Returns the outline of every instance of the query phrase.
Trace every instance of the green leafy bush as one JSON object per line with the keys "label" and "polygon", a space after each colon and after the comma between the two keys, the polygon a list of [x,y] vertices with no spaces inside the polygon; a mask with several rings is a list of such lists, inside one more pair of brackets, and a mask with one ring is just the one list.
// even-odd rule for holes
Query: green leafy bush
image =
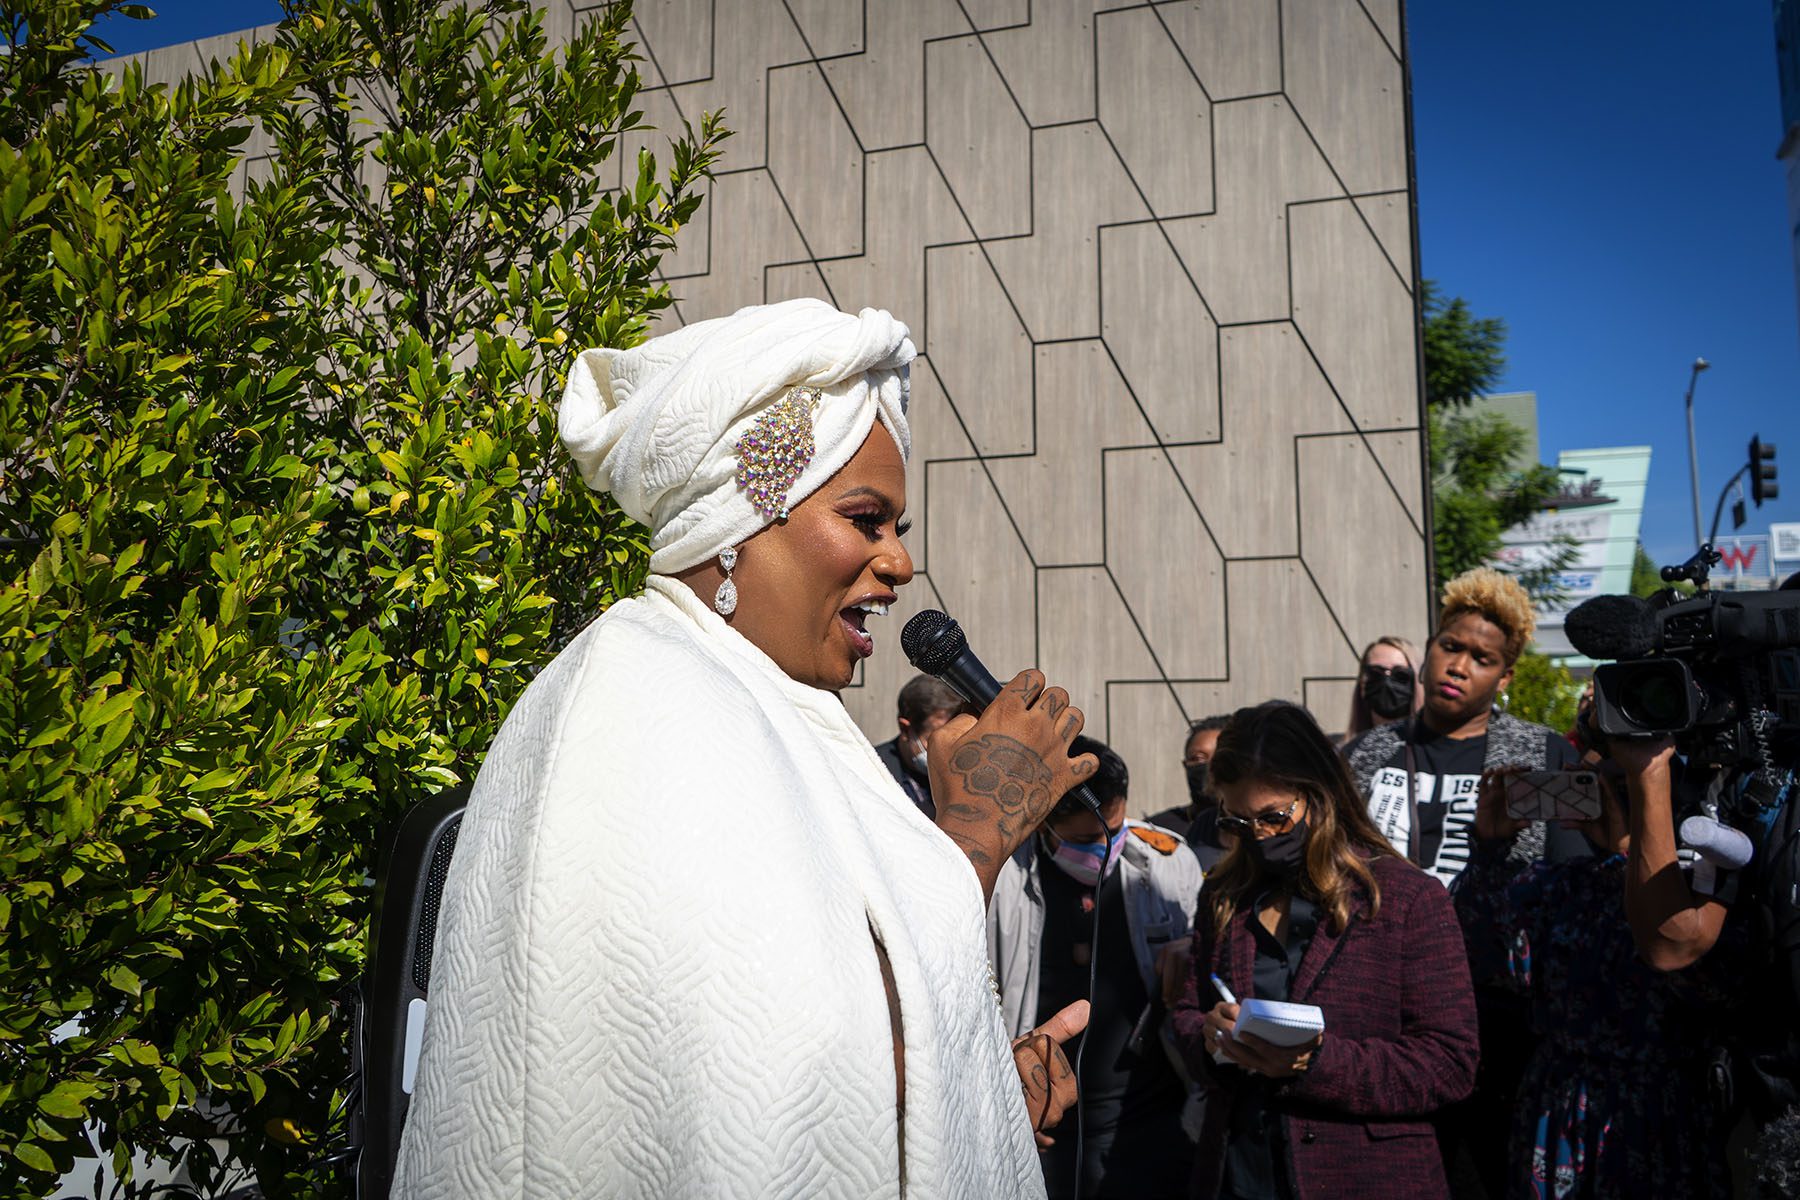
{"label": "green leafy bush", "polygon": [[1507,689],[1507,712],[1522,719],[1544,725],[1560,733],[1566,733],[1574,727],[1582,686],[1565,667],[1540,652],[1529,650],[1521,655],[1514,668],[1514,676]]}
{"label": "green leafy bush", "polygon": [[[0,27],[0,309],[0,924],[0,1177],[9,1192],[42,1193],[90,1151],[84,1125],[122,1173],[134,1151],[181,1161],[204,1187],[232,1166],[253,1168],[272,1195],[307,1190],[348,1036],[333,1000],[361,965],[369,873],[384,829],[414,802],[470,774],[531,672],[611,599],[636,587],[647,559],[641,531],[581,485],[557,449],[552,405],[576,346],[631,343],[669,299],[655,268],[694,209],[722,132],[712,116],[675,145],[666,175],[645,153],[607,190],[603,170],[638,121],[624,5],[608,7],[563,47],[548,46],[539,15],[521,0],[459,8],[409,0],[296,2],[275,37],[168,89],[84,65],[98,16],[137,10],[112,0],[24,0]],[[229,1132],[223,1164],[206,1138]],[[273,156],[249,161],[258,130]]]}

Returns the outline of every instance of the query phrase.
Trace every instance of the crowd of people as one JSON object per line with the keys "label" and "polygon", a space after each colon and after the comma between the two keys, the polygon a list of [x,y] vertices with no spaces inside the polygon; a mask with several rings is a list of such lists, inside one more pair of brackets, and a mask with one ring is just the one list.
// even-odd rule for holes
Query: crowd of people
{"label": "crowd of people", "polygon": [[[1135,795],[1122,756],[1090,738],[1067,690],[1027,668],[977,710],[929,678],[903,690],[894,738],[874,748],[840,700],[915,570],[906,543],[910,334],[891,314],[793,299],[687,325],[629,349],[585,349],[571,366],[558,431],[583,479],[647,529],[652,552],[644,594],[616,602],[537,673],[489,750],[470,795],[438,906],[427,1007],[392,1193],[403,1200],[485,1200],[493,1196],[1013,1198],[1334,1198],[1719,1197],[1796,1172],[1796,969],[1800,948],[1800,834],[1792,783],[1765,751],[1745,792],[1768,819],[1750,868],[1721,874],[1683,861],[1673,821],[1708,765],[1658,739],[1608,740],[1593,722],[1568,735],[1508,716],[1504,693],[1534,625],[1519,585],[1485,569],[1452,580],[1423,654],[1401,637],[1380,638],[1362,656],[1354,703],[1336,740],[1302,707],[1275,701],[1196,721],[1181,740],[1185,796]],[[1581,805],[1519,808],[1508,795],[1581,780]],[[1746,722],[1761,740],[1766,705]]]}
{"label": "crowd of people", "polygon": [[[1509,576],[1478,569],[1450,582],[1425,651],[1394,635],[1366,648],[1344,730],[1330,736],[1305,708],[1278,701],[1194,720],[1180,749],[1188,794],[1174,806],[1130,802],[1128,765],[1107,745],[1079,737],[1070,752],[1096,755],[1098,816],[1067,796],[1002,869],[988,913],[989,949],[1006,1029],[1018,1037],[1091,994],[1089,1027],[1067,1050],[1079,1067],[1081,1114],[1037,1135],[1049,1196],[1077,1195],[1095,1197],[1297,1200],[1343,1196],[1530,1198],[1735,1195],[1728,1145],[1746,1102],[1732,1087],[1733,1029],[1759,980],[1751,926],[1691,887],[1673,835],[1670,742],[1602,738],[1585,718],[1577,730],[1555,731],[1506,713],[1506,685],[1535,628],[1529,597]],[[898,737],[877,749],[901,785],[930,816],[927,736],[966,707],[956,692],[923,675],[901,692]],[[1507,815],[1506,782],[1521,772],[1592,770],[1601,782],[1602,810],[1592,821],[1528,821]],[[1234,1032],[1242,1003],[1254,999],[1317,1006],[1325,1032],[1291,1047]],[[1754,1168],[1738,1151],[1736,1195],[1757,1195]]]}

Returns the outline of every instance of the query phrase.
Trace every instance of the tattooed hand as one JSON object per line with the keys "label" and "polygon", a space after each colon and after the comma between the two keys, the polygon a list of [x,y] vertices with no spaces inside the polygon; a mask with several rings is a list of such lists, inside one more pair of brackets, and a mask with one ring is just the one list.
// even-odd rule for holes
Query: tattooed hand
{"label": "tattooed hand", "polygon": [[1048,686],[1042,673],[1027,669],[1009,682],[979,719],[965,716],[952,719],[931,737],[927,752],[938,826],[964,850],[979,877],[985,897],[990,897],[1002,865],[1066,792],[1095,773],[1099,764],[1091,754],[1070,759],[1068,747],[1085,722],[1062,688]]}
{"label": "tattooed hand", "polygon": [[1082,1032],[1089,1019],[1089,1001],[1080,1000],[1059,1011],[1049,1021],[1012,1042],[1012,1048],[1035,1138],[1040,1149],[1048,1148],[1054,1141],[1041,1131],[1057,1125],[1065,1113],[1076,1101],[1078,1094],[1076,1078],[1061,1044]]}

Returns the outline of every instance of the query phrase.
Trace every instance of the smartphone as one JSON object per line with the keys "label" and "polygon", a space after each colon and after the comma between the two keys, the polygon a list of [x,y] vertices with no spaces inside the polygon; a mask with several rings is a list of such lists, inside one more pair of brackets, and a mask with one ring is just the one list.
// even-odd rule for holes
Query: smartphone
{"label": "smartphone", "polygon": [[1552,820],[1579,821],[1596,819],[1601,813],[1600,783],[1597,772],[1590,770],[1571,771],[1526,771],[1510,778],[1507,785],[1506,812],[1511,818],[1535,821]]}

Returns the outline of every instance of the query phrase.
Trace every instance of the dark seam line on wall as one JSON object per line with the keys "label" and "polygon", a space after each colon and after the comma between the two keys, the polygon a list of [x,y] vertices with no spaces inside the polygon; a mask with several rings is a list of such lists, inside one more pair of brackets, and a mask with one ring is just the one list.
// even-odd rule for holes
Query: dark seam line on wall
{"label": "dark seam line on wall", "polygon": [[[1165,465],[1174,477],[1192,507],[1216,553],[1223,557],[1223,549],[1204,512],[1198,504],[1180,470],[1174,462],[1168,446],[1162,439],[1109,346],[1102,339],[1101,344],[1116,374],[1124,386],[1146,427],[1152,435],[1152,446],[1161,452]],[[1219,444],[1224,441],[1223,416],[1222,410],[1220,435],[1216,442],[1199,444]],[[1104,466],[1104,454],[1108,447],[1102,447],[1102,460]],[[1134,446],[1117,449],[1138,449]]]}
{"label": "dark seam line on wall", "polygon": [[[1162,451],[1164,460],[1197,516],[1215,552],[1223,556],[1222,548],[1206,516],[1192,494],[1185,478],[1176,465],[1160,432],[1148,415],[1135,389],[1103,335],[1100,342],[1117,376],[1125,388],[1158,449]],[[1105,288],[1097,285],[1096,305],[1101,329],[1105,327]],[[1223,378],[1221,370],[1218,419],[1218,443],[1224,440]],[[1096,237],[1097,283],[1105,278],[1105,266],[1102,257],[1103,239]],[[1216,346],[1216,352],[1222,356],[1222,346]]]}
{"label": "dark seam line on wall", "polygon": [[1178,448],[1198,448],[1222,445],[1223,438],[1219,439],[1194,441],[1155,441],[1136,443],[1125,443],[1101,447],[1107,452],[1139,452]]}
{"label": "dark seam line on wall", "polygon": [[1030,224],[1034,229],[1024,234],[984,239],[977,234],[960,197],[956,193],[929,145],[921,145],[970,235],[970,240],[928,245],[922,249],[929,250],[938,245],[951,246],[974,245],[977,249],[1003,295],[1020,328],[1034,347],[1037,343],[1030,328],[987,249],[989,242],[1035,237],[1035,144],[1028,151],[1027,205],[1032,217]]}
{"label": "dark seam line on wall", "polygon": [[[803,28],[793,12],[789,0],[781,0],[783,7],[794,27],[809,57],[805,60],[784,65],[789,66],[810,65],[814,67],[857,146],[858,151],[866,156],[869,152],[862,142],[860,134],[838,95],[824,66],[825,61],[864,55],[867,49],[847,55],[833,56],[829,59],[821,59],[813,49]],[[867,42],[867,11],[865,2],[863,41],[866,48]],[[765,155],[771,145],[765,134]],[[767,124],[767,112],[765,112],[765,127]],[[767,73],[772,73],[775,68],[770,68]]]}
{"label": "dark seam line on wall", "polygon": [[[838,258],[866,258],[869,252],[868,215],[869,211],[868,182],[870,153],[835,88],[822,60],[817,56],[805,31],[794,14],[788,0],[781,1],[821,82],[831,97],[862,158],[858,181],[861,193],[859,209],[859,255],[832,256]],[[837,302],[821,260],[802,234],[802,242],[821,282],[836,308]],[[867,0],[863,0],[859,41],[863,49],[853,53],[832,58],[846,58],[867,54],[868,24]],[[792,218],[792,213],[785,196],[777,185],[777,192]],[[769,102],[765,96],[765,130],[767,129]],[[765,131],[765,158],[769,152],[770,141]],[[921,100],[921,122],[928,111]]]}
{"label": "dark seam line on wall", "polygon": [[1096,227],[1096,254],[1101,240],[1100,233],[1106,229],[1134,225],[1153,224],[1181,272],[1215,326],[1219,324],[1210,302],[1196,281],[1164,225],[1165,220],[1176,220],[1188,217],[1209,217],[1217,215],[1217,193],[1215,180],[1212,212],[1166,217],[1159,217],[1104,124],[1095,122],[1149,217],[1133,221],[1102,224]]}
{"label": "dark seam line on wall", "polygon": [[[1155,441],[1151,446],[1140,447],[1159,450],[1165,466],[1186,498],[1215,553],[1223,563],[1225,555],[1216,535],[1165,444],[1109,345],[1101,338],[1101,344],[1114,370]],[[1139,447],[1101,447],[1102,527],[1103,560],[1108,542],[1108,526],[1106,516],[1107,455],[1114,449],[1141,449]],[[1121,603],[1131,617],[1157,668],[1166,677],[1166,672],[1143,630],[1142,626],[1108,565],[1107,572],[1120,596]],[[1227,634],[1225,649],[1227,676],[1230,670],[1230,640]],[[1104,328],[1104,289],[1097,301],[1101,309],[1101,323]],[[1220,441],[1223,440],[1223,414],[1221,397],[1220,425]],[[1222,580],[1221,593],[1227,593],[1226,581]],[[1228,595],[1224,602],[1228,612]]]}
{"label": "dark seam line on wall", "polygon": [[1231,330],[1264,327],[1275,325],[1293,325],[1291,317],[1278,318],[1260,319],[1222,323],[1218,326],[1222,330]]}
{"label": "dark seam line on wall", "polygon": [[[649,40],[645,35],[640,19],[634,14],[630,23],[637,29],[638,41],[646,58],[664,82],[659,88],[645,89],[642,95],[661,90],[683,125],[691,127],[688,119],[674,90],[676,85],[670,84]],[[697,278],[710,275],[712,268],[712,234],[713,230],[712,209],[715,189],[708,180],[701,208],[705,216],[704,233],[704,269],[692,272],[662,274],[666,283],[681,279]],[[680,310],[680,302],[671,287],[672,308],[683,325],[687,323]],[[713,46],[709,37],[709,63],[707,81],[712,78]],[[716,29],[716,0],[710,11]],[[623,187],[623,164],[621,164],[621,186]],[[615,152],[622,148],[615,145]],[[737,172],[719,172],[725,174]]]}
{"label": "dark seam line on wall", "polygon": [[716,74],[717,7],[717,0],[709,0],[709,26],[707,75],[704,81],[709,82],[715,78]]}
{"label": "dark seam line on wall", "polygon": [[[1365,449],[1390,488],[1399,499],[1398,489],[1368,442],[1355,416],[1349,409],[1335,382],[1310,343],[1299,321],[1293,316],[1294,290],[1292,268],[1293,259],[1291,210],[1298,202],[1289,202],[1283,205],[1283,231],[1288,289],[1290,324],[1312,361],[1320,377],[1324,381],[1353,430],[1363,439]],[[1298,465],[1296,448],[1296,481],[1298,481]],[[1400,501],[1404,511],[1406,507],[1403,497]],[[1298,511],[1296,507],[1295,520],[1298,527]]]}
{"label": "dark seam line on wall", "polygon": [[1270,554],[1268,555],[1240,555],[1228,557],[1225,561],[1229,563],[1254,563],[1291,561],[1298,557],[1294,554]]}
{"label": "dark seam line on wall", "polygon": [[[1099,477],[1102,552],[1100,569],[1104,572],[1159,676],[1166,678],[1167,673],[1137,615],[1125,595],[1109,565],[1110,549],[1109,537],[1108,468],[1107,450],[1101,447]],[[1107,727],[1111,736],[1110,713],[1110,692],[1107,696]]]}
{"label": "dark seam line on wall", "polygon": [[[1341,197],[1328,197],[1286,202],[1287,215],[1291,218],[1292,210],[1303,207],[1343,203],[1349,203],[1367,230],[1371,240],[1405,290],[1412,291],[1405,276],[1361,209],[1357,196],[1347,194]],[[1364,195],[1391,195],[1391,193],[1368,193]]]}
{"label": "dark seam line on wall", "polygon": [[1278,67],[1278,89],[1285,99],[1286,89],[1286,48],[1285,25],[1285,0],[1276,0],[1276,45],[1278,49],[1277,61]]}
{"label": "dark seam line on wall", "polygon": [[[789,221],[808,259],[812,264],[834,308],[840,307],[831,286],[822,269],[818,267],[818,260],[805,231],[801,226],[788,201],[772,166],[764,166],[763,170],[776,194]],[[770,123],[772,80],[776,70],[786,68],[773,68],[765,72],[764,136],[765,160],[769,157],[766,152],[772,144],[770,137]],[[767,303],[767,270],[765,266],[763,302]],[[865,254],[868,246],[865,241],[864,248]],[[864,220],[866,229],[866,210]]]}
{"label": "dark seam line on wall", "polygon": [[[922,105],[922,125],[924,140],[917,145],[925,149],[973,239],[978,243],[984,240],[999,240],[1003,238],[1028,238],[1034,235],[1035,227],[1034,179],[1035,175],[1035,139],[1030,126],[1011,91],[1009,85],[989,55],[990,64],[1006,89],[1027,131],[1027,162],[1026,166],[1027,200],[1026,229],[1025,233],[1001,235],[992,239],[985,239],[975,227],[954,187],[930,146],[930,107],[928,103]],[[924,87],[929,95],[929,52],[922,55],[921,72]],[[938,42],[963,39],[972,35],[962,34],[951,37],[943,37],[925,40],[926,47]]]}
{"label": "dark seam line on wall", "polygon": [[[1352,198],[1353,194],[1335,164],[1326,153],[1293,100],[1283,92],[1283,97],[1289,111],[1340,188],[1341,195],[1336,197],[1318,197],[1308,200],[1287,201],[1285,207],[1289,209],[1301,204],[1325,202],[1331,200]],[[1352,201],[1352,207],[1379,250],[1400,275],[1397,267],[1360,207]],[[1292,295],[1291,284],[1291,247],[1290,243],[1290,304]]]}
{"label": "dark seam line on wall", "polygon": [[[962,430],[965,438],[976,457],[1000,507],[1033,568],[1034,590],[1037,564],[1034,555],[1008,505],[1005,494],[994,479],[986,458],[981,453],[978,443],[970,432],[950,387],[933,365],[933,371],[947,404]],[[1032,367],[1031,390],[1032,453],[1035,454],[1037,438],[1036,429],[1036,357],[1035,348],[1032,357]],[[926,310],[926,326],[930,327],[931,318],[930,314],[929,255],[924,263],[925,280],[921,302]],[[990,261],[989,267],[1006,298],[1011,306],[1012,300],[998,272],[994,270]],[[962,213],[961,205],[945,180],[945,185],[964,220],[967,225],[966,214]],[[1021,317],[1020,326],[1025,329],[1028,339],[1031,333]],[[1036,648],[1035,616],[1036,611],[1034,594],[1034,651]],[[1016,316],[1016,305],[1012,305]],[[927,494],[929,494],[929,483],[927,483]],[[927,153],[929,158],[929,147]]]}
{"label": "dark seam line on wall", "polygon": [[[669,101],[675,108],[678,116],[682,116],[679,104],[676,100],[649,41],[645,36],[639,18],[634,14],[630,23],[636,30],[638,44],[642,47],[645,57],[656,71],[658,78],[665,80],[663,87],[649,90],[659,90],[667,92]],[[709,270],[697,273],[702,275],[710,272],[711,248],[711,205],[704,202],[710,199],[711,187],[707,186],[701,207],[705,210],[705,256]],[[681,311],[681,301],[670,286],[671,309],[678,321],[685,326],[687,322]],[[660,265],[654,275],[667,287],[674,279],[695,277],[686,275],[678,276],[665,272]],[[615,144],[615,153],[621,153],[623,138],[622,134]],[[621,188],[623,188],[623,166],[621,161]]]}
{"label": "dark seam line on wall", "polygon": [[[1018,540],[1024,554],[1032,569],[1034,580],[1040,567],[1029,545],[1024,538],[1006,503],[1003,495],[986,470],[986,464],[980,460],[975,460],[983,466],[983,473],[999,502],[1001,509]],[[926,463],[927,471],[927,494],[929,494],[929,468],[939,465],[944,465],[951,460],[931,460]],[[928,562],[930,558],[930,543],[927,542]],[[1036,608],[1034,600],[1033,616],[1035,621]],[[955,460],[963,463],[969,460]]]}
{"label": "dark seam line on wall", "polygon": [[[1334,431],[1341,435],[1353,432],[1363,443],[1364,449],[1402,506],[1403,511],[1407,509],[1406,501],[1368,440],[1368,436],[1349,409],[1336,384],[1318,357],[1304,331],[1296,321],[1294,325],[1295,333],[1351,426],[1351,431]],[[1296,440],[1302,436],[1316,436],[1309,434],[1298,434]]]}
{"label": "dark seam line on wall", "polygon": [[[958,421],[971,448],[975,453],[994,495],[1033,567],[1034,606],[1033,610],[1034,652],[1041,649],[1036,618],[1036,562],[1035,557],[1014,516],[1005,494],[994,478],[991,468],[976,439],[971,435],[952,390],[933,367],[948,405]],[[983,242],[978,238],[975,243],[996,283],[1031,345],[1031,391],[1030,395],[1031,455],[1035,455],[1038,441],[1037,424],[1037,344],[1003,277],[994,264]],[[925,151],[966,227],[973,236],[974,229],[966,211],[928,145]],[[1035,134],[1032,149],[1032,171],[1028,179],[1028,198],[1035,226]],[[928,254],[925,259],[926,280],[922,302],[926,307],[926,324],[928,331],[931,324],[929,275],[930,261]]]}
{"label": "dark seam line on wall", "polygon": [[[1353,194],[1349,199],[1359,202],[1367,200],[1376,200],[1395,199],[1410,200],[1410,194],[1406,188]],[[1410,295],[1414,290],[1414,281],[1406,274],[1400,271],[1395,263],[1396,272],[1400,277],[1403,285]],[[1377,244],[1382,246],[1385,252],[1385,245],[1378,236]],[[1392,256],[1389,254],[1389,261],[1393,262]]]}
{"label": "dark seam line on wall", "polygon": [[1304,556],[1305,544],[1301,511],[1303,506],[1304,484],[1301,475],[1299,457],[1299,435],[1290,435],[1290,453],[1294,480],[1293,501],[1291,508],[1294,532],[1294,543],[1297,556]]}
{"label": "dark seam line on wall", "polygon": [[991,30],[980,30],[969,15],[963,0],[955,0],[957,8],[970,28],[967,34],[946,35],[940,38],[926,39],[923,44],[928,46],[932,42],[973,36],[1013,104],[1021,120],[1029,130],[1031,126],[1030,120],[1005,74],[1001,69],[985,39],[988,33],[1020,28],[1029,28],[1031,20],[1030,4],[1028,0],[1026,19],[1023,25],[1004,26]]}
{"label": "dark seam line on wall", "polygon": [[1301,555],[1294,558],[1311,584],[1321,605],[1329,615],[1333,625],[1337,630],[1348,652],[1354,656],[1357,652],[1356,647],[1311,570],[1310,566]]}
{"label": "dark seam line on wall", "polygon": [[[1150,3],[1140,7],[1148,9],[1186,69],[1205,97],[1210,108],[1216,100],[1163,17],[1160,4]],[[1111,10],[1107,15],[1113,12],[1138,11],[1136,8]],[[1210,126],[1211,118],[1209,110],[1208,118]]]}
{"label": "dark seam line on wall", "polygon": [[1303,675],[1302,680],[1302,685],[1317,683],[1346,683],[1355,682],[1357,675]]}
{"label": "dark seam line on wall", "polygon": [[[1434,529],[1435,509],[1423,347],[1423,285],[1417,181],[1414,106],[1411,74],[1406,65],[1410,60],[1410,45],[1407,18],[1407,0],[1396,0],[1401,40],[1405,155],[1408,204],[1409,243],[1412,263],[1414,407],[1420,431],[1417,454],[1423,485],[1421,499],[1422,525],[1428,530]],[[1428,629],[1436,606],[1436,579],[1438,570],[1435,535],[1424,538],[1425,619],[1421,626]]]}
{"label": "dark seam line on wall", "polygon": [[[1158,679],[1169,692],[1179,711],[1185,711],[1168,678],[1168,672],[1142,622],[1132,606],[1109,562],[1103,562],[1102,568],[1158,674]],[[1106,463],[1104,451],[1102,457],[1102,499],[1104,505],[1106,480]],[[1102,522],[1103,559],[1108,551],[1106,540],[1108,526]],[[1229,672],[1229,637],[1225,637],[1227,674]],[[1220,587],[1221,596],[1225,592],[1224,580],[1221,572]],[[1110,735],[1110,699],[1109,695],[1108,730]]]}
{"label": "dark seam line on wall", "polygon": [[1103,684],[1108,734],[1112,734],[1112,692],[1116,682],[1120,687],[1141,686],[1147,684],[1159,684],[1165,687],[1184,725],[1191,725],[1192,722],[1178,692],[1166,680],[1138,681],[1107,679]]}
{"label": "dark seam line on wall", "polygon": [[1424,530],[1418,521],[1414,519],[1409,505],[1388,474],[1379,457],[1368,442],[1369,435],[1377,433],[1420,433],[1418,429],[1404,430],[1364,430],[1359,428],[1351,431],[1314,431],[1295,434],[1297,464],[1297,443],[1302,440],[1326,440],[1340,438],[1358,437],[1363,443],[1365,451],[1383,476],[1414,532],[1420,537],[1424,538]]}
{"label": "dark seam line on wall", "polygon": [[[1402,61],[1398,51],[1380,25],[1369,11],[1363,0],[1356,0],[1357,5],[1372,28],[1398,64]],[[1396,10],[1398,10],[1398,4],[1396,0]]]}

